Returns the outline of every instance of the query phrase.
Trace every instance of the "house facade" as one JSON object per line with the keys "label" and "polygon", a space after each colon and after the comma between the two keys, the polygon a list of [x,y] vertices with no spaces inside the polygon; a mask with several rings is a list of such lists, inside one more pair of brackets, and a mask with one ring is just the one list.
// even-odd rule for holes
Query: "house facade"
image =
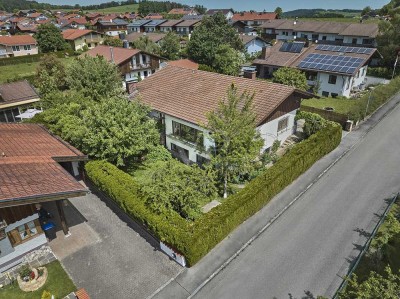
{"label": "house facade", "polygon": [[127,29],[128,33],[137,32],[145,32],[145,28],[144,25],[151,22],[151,20],[141,19],[143,20],[137,20],[127,25]]}
{"label": "house facade", "polygon": [[2,170],[0,174],[0,273],[3,273],[9,269],[21,263],[26,254],[47,244],[47,239],[45,234],[46,222],[38,216],[38,205],[53,202],[57,207],[59,215],[52,215],[60,219],[62,229],[65,235],[69,234],[68,224],[66,220],[63,207],[65,199],[85,195],[88,191],[74,178],[79,176],[78,166],[81,161],[86,161],[87,157],[71,146],[53,135],[41,126],[34,124],[0,124],[0,166]]}
{"label": "house facade", "polygon": [[326,44],[349,46],[376,47],[376,38],[379,32],[378,24],[370,23],[369,24],[359,23],[332,22],[312,21],[285,20],[279,19],[281,20],[272,20],[263,24],[261,27],[266,38],[279,40],[283,41],[297,39],[304,39],[319,43]]}
{"label": "house facade", "polygon": [[166,20],[163,19],[159,20],[150,20],[152,21],[143,25],[144,27],[144,31],[147,32],[153,32],[160,31],[160,25],[168,21]]}
{"label": "house facade", "polygon": [[273,12],[240,12],[242,13],[237,13],[233,15],[232,20],[232,22],[241,21],[247,25],[248,26],[259,27],[263,24],[271,20],[277,19],[277,14]]}
{"label": "house facade", "polygon": [[90,49],[94,48],[99,45],[103,44],[104,40],[104,34],[98,33],[92,30],[80,29],[67,29],[62,32],[62,35],[65,41],[69,43],[74,51],[82,50],[86,47]]}
{"label": "house facade", "polygon": [[29,55],[38,54],[38,49],[36,40],[32,36],[28,35],[15,35],[13,36],[0,36],[0,58],[12,57],[23,56]]}
{"label": "house facade", "polygon": [[165,32],[165,33],[173,31],[177,31],[176,26],[177,25],[182,22],[184,21],[182,20],[169,20],[159,25],[159,29],[161,32]]}
{"label": "house facade", "polygon": [[225,99],[228,89],[233,82],[240,93],[245,92],[255,93],[254,102],[256,117],[257,129],[264,140],[262,151],[268,150],[276,140],[285,141],[295,130],[295,118],[296,112],[300,107],[300,99],[305,98],[311,98],[311,94],[299,91],[292,87],[275,84],[264,81],[228,76],[186,68],[175,67],[169,65],[148,79],[140,82],[136,86],[137,94],[140,94],[141,101],[153,109],[152,115],[162,124],[165,129],[162,135],[164,144],[175,157],[186,163],[197,163],[201,165],[207,161],[215,149],[215,144],[210,133],[202,127],[207,121],[206,115],[217,108],[219,99]]}
{"label": "house facade", "polygon": [[117,36],[120,34],[126,34],[127,32],[127,28],[128,22],[125,21],[121,19],[115,18],[116,19],[104,20],[99,20],[93,25],[97,28],[97,32],[110,36]]}
{"label": "house facade", "polygon": [[9,83],[0,84],[0,123],[10,123],[17,122],[21,121],[20,115],[28,109],[31,108],[38,108],[38,103],[40,100],[39,94],[36,91],[25,79],[24,81],[20,81]]}
{"label": "house facade", "polygon": [[307,78],[310,88],[318,87],[318,95],[327,96],[335,97],[339,96],[350,97],[351,93],[363,89],[366,82],[366,77],[368,65],[377,49],[371,48],[338,46],[318,44],[308,44],[305,42],[285,42],[279,41],[274,46],[263,49],[262,57],[253,61],[253,64],[257,66],[257,73],[259,78],[271,78],[273,72],[282,67],[296,68],[304,72]]}
{"label": "house facade", "polygon": [[222,13],[229,22],[233,17],[234,13],[235,12],[231,9],[209,9],[208,11],[207,9],[206,15],[211,16],[212,16],[218,13]]}
{"label": "house facade", "polygon": [[247,53],[251,55],[262,51],[263,48],[269,46],[269,43],[264,40],[261,38],[255,35],[241,34],[239,37],[243,43],[245,47]]}
{"label": "house facade", "polygon": [[175,25],[177,34],[182,35],[188,35],[192,33],[196,26],[200,25],[201,21],[202,20],[183,20],[185,21],[178,23],[179,24]]}

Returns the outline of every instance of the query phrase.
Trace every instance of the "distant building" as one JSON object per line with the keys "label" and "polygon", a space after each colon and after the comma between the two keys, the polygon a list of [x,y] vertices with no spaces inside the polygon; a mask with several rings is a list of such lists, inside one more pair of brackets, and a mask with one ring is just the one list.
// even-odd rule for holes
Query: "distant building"
{"label": "distant building", "polygon": [[28,35],[15,35],[13,36],[0,36],[0,58],[9,57],[13,57],[29,55],[38,54],[38,49],[36,40],[32,36]]}
{"label": "distant building", "polygon": [[277,14],[273,12],[240,12],[242,13],[237,13],[233,15],[232,20],[232,22],[241,21],[247,25],[250,26],[258,27],[265,23],[266,22],[272,20],[277,19]]}
{"label": "distant building", "polygon": [[234,14],[234,11],[231,9],[209,9],[208,11],[207,9],[206,15],[211,16],[212,16],[218,13],[222,13],[226,18],[229,22],[231,20]]}

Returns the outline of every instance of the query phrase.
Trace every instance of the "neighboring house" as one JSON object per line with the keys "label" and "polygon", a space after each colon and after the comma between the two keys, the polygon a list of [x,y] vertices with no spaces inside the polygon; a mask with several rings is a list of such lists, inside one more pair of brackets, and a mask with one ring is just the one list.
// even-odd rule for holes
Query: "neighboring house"
{"label": "neighboring house", "polygon": [[376,47],[376,38],[379,32],[378,24],[374,23],[367,23],[369,24],[359,23],[333,22],[315,21],[291,20],[286,20],[281,19],[277,20],[272,20],[263,24],[261,27],[266,38],[280,40],[291,40],[300,38],[310,40],[314,42],[318,41],[318,43],[337,45],[350,46]]}
{"label": "neighboring house", "polygon": [[212,16],[218,13],[222,13],[226,18],[229,22],[231,20],[234,14],[234,11],[231,9],[209,9],[206,13],[206,15],[211,16]]}
{"label": "neighboring house", "polygon": [[176,26],[177,25],[182,22],[184,21],[182,20],[169,20],[159,25],[160,31],[163,32],[177,31]]}
{"label": "neighboring house", "polygon": [[196,26],[200,25],[201,21],[202,20],[184,20],[183,22],[179,23],[176,25],[175,26],[178,34],[183,35],[188,35],[192,33]]}
{"label": "neighboring house", "polygon": [[232,22],[241,21],[247,25],[250,26],[258,27],[267,22],[271,20],[277,19],[277,14],[272,12],[240,12],[242,13],[237,13],[233,15],[232,20]]}
{"label": "neighboring house", "polygon": [[146,32],[153,32],[160,31],[160,27],[159,26],[164,23],[168,21],[163,19],[162,19],[160,20],[152,20],[149,22],[143,25],[145,33]]}
{"label": "neighboring house", "polygon": [[131,44],[132,44],[137,40],[142,37],[147,37],[152,41],[158,45],[160,45],[161,40],[165,37],[166,34],[162,33],[154,33],[132,32],[126,36],[124,40],[126,40]]}
{"label": "neighboring house", "polygon": [[[179,67],[167,66],[149,78],[136,84],[136,90],[142,102],[153,109],[152,115],[163,125],[163,142],[175,157],[186,163],[196,163],[203,164],[205,160],[210,159],[209,152],[216,148],[211,134],[200,126],[207,123],[207,113],[215,110],[218,106],[219,101],[226,98],[229,87],[234,83],[240,93],[246,92],[254,93],[254,105],[257,129],[264,140],[263,152],[271,147],[275,140],[284,141],[295,131],[295,118],[296,112],[300,107],[301,98],[311,98],[313,95],[297,90],[292,87],[268,82],[264,80],[254,80]],[[205,152],[198,149],[203,147]]]}
{"label": "neighboring house", "polygon": [[109,20],[99,20],[95,23],[95,27],[96,27],[98,32],[111,36],[117,36],[122,33],[127,33],[127,28],[128,22],[125,21],[120,19],[113,19]]}
{"label": "neighboring house", "polygon": [[17,33],[19,33],[32,35],[36,33],[37,33],[38,28],[37,30],[38,25],[37,23],[21,22],[16,25],[16,29],[12,32]]}
{"label": "neighboring house", "polygon": [[160,69],[160,64],[165,60],[158,56],[153,54],[147,53],[138,49],[129,49],[117,47],[111,47],[102,45],[88,51],[81,55],[88,55],[94,57],[98,56],[102,56],[108,61],[118,65],[120,72],[122,75],[125,83],[132,81],[137,81],[139,77],[143,79],[148,77]]}
{"label": "neighboring house", "polygon": [[96,32],[92,30],[80,29],[67,29],[62,32],[63,37],[71,46],[74,51],[81,50],[86,46],[91,49],[103,43],[104,39],[104,35]]}
{"label": "neighboring house", "polygon": [[0,122],[9,122],[7,123],[17,122],[21,120],[18,116],[28,109],[37,106],[34,104],[40,101],[40,96],[32,86],[26,81],[20,81],[9,83],[0,84]]}
{"label": "neighboring house", "polygon": [[35,124],[0,124],[0,250],[0,274],[22,262],[24,255],[47,244],[48,241],[43,231],[44,225],[43,219],[39,219],[37,204],[47,205],[52,204],[57,206],[58,213],[52,216],[60,220],[63,231],[66,236],[70,233],[64,211],[65,199],[82,196],[87,193],[87,189],[74,178],[79,176],[78,168],[80,161],[88,160],[86,156],[39,125]]}
{"label": "neighboring house", "polygon": [[239,37],[243,43],[245,47],[247,53],[251,55],[262,51],[263,48],[269,45],[270,44],[258,36],[252,35],[248,35],[241,34]]}
{"label": "neighboring house", "polygon": [[260,78],[270,78],[274,72],[281,67],[297,68],[305,72],[308,82],[311,87],[316,85],[319,86],[318,94],[325,96],[330,96],[334,97],[341,96],[349,97],[352,91],[361,89],[365,83],[368,64],[376,50],[373,48],[349,47],[318,44],[313,44],[309,46],[303,42],[284,42],[280,41],[273,46],[264,49],[261,59],[257,59],[252,63],[257,66],[257,73]]}
{"label": "neighboring house", "polygon": [[128,24],[127,27],[128,33],[137,32],[145,32],[145,28],[144,25],[151,22],[151,20],[145,19],[141,19],[143,20],[139,20],[133,21],[134,22]]}
{"label": "neighboring house", "polygon": [[159,13],[150,13],[143,19],[152,20],[159,20],[163,19],[163,15]]}
{"label": "neighboring house", "polygon": [[175,15],[198,15],[198,13],[195,9],[191,8],[173,8],[175,9],[171,9],[168,14]]}
{"label": "neighboring house", "polygon": [[9,57],[13,57],[29,55],[38,54],[38,49],[36,40],[32,36],[28,35],[15,35],[13,36],[0,36],[0,58]]}
{"label": "neighboring house", "polygon": [[181,60],[169,61],[166,64],[170,66],[178,67],[183,68],[195,70],[198,70],[199,66],[199,64],[189,59],[179,59]]}

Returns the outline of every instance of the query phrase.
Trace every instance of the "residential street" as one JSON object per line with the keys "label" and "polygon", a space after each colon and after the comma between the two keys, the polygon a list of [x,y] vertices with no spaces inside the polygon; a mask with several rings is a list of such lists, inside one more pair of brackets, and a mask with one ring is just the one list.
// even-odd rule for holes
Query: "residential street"
{"label": "residential street", "polygon": [[375,214],[382,210],[386,204],[385,199],[389,198],[399,191],[400,181],[400,131],[397,126],[400,115],[400,107],[398,106],[384,119],[352,150],[324,176],[287,212],[197,294],[196,298],[288,298],[289,293],[300,299],[305,291],[311,291],[315,296],[319,295],[332,296],[341,282],[339,276],[344,274],[351,260],[356,256],[360,247],[364,242],[362,238],[363,230],[370,232],[378,219]]}

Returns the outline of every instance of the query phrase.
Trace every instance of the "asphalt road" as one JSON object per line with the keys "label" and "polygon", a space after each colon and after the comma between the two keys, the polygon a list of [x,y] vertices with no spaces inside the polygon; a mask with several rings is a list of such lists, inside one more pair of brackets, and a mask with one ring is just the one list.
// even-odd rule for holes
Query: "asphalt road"
{"label": "asphalt road", "polygon": [[341,282],[340,276],[344,275],[365,241],[366,233],[371,232],[383,210],[387,205],[387,199],[393,197],[400,189],[400,106],[398,106],[387,116],[356,146],[315,184],[287,211],[270,227],[221,272],[215,277],[196,294],[195,298],[289,298],[289,292],[296,298],[301,298],[307,290],[316,295],[332,296]]}

